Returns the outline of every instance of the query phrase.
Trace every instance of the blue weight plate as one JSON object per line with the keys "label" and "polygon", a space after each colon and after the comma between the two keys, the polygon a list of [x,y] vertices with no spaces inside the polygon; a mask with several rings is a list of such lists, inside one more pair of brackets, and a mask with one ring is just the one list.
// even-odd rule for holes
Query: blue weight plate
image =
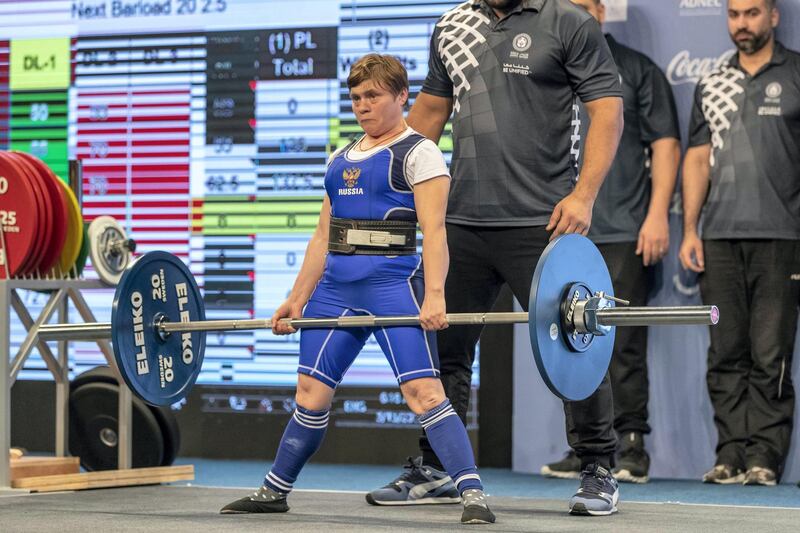
{"label": "blue weight plate", "polygon": [[184,398],[198,377],[202,365],[205,347],[205,332],[175,333],[165,338],[158,334],[153,322],[162,315],[172,322],[205,320],[202,296],[192,274],[180,259],[166,252],[156,251],[141,256],[123,275],[116,289],[112,310],[112,337],[115,359],[123,377],[135,395],[152,405],[169,405]]}
{"label": "blue weight plate", "polygon": [[540,259],[534,272],[529,302],[529,331],[532,349],[537,367],[545,383],[552,392],[564,400],[581,400],[587,398],[597,389],[608,369],[613,349],[615,328],[610,335],[595,337],[585,351],[580,352],[571,350],[562,333],[561,305],[567,286],[580,281],[594,292],[601,291],[614,295],[609,270],[600,252],[588,238],[575,234],[558,237],[547,246]]}

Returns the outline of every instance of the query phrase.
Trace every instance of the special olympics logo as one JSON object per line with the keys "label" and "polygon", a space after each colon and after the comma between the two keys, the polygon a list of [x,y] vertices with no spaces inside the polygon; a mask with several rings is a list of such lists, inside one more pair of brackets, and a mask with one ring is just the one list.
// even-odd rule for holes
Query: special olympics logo
{"label": "special olympics logo", "polygon": [[704,77],[727,62],[736,50],[730,50],[725,52],[718,57],[692,58],[688,50],[683,50],[677,54],[669,63],[666,74],[669,81],[672,85],[678,85],[690,83],[697,83]]}
{"label": "special olympics logo", "polygon": [[780,83],[776,82],[772,82],[767,86],[765,91],[768,98],[776,99],[780,97],[782,93],[782,87]]}
{"label": "special olympics logo", "polygon": [[532,40],[529,35],[524,33],[520,33],[513,38],[512,45],[515,50],[519,52],[525,52],[530,48],[532,44]]}

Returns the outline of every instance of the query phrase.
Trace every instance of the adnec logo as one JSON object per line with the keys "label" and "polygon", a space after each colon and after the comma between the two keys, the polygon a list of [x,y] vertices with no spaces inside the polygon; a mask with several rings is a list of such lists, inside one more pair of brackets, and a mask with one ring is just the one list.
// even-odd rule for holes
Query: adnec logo
{"label": "adnec logo", "polygon": [[679,0],[679,12],[681,16],[691,16],[714,15],[718,15],[722,13],[724,8],[724,0]]}
{"label": "adnec logo", "polygon": [[733,49],[725,52],[718,57],[705,57],[693,58],[688,50],[683,50],[677,54],[669,63],[666,74],[668,79],[672,85],[678,85],[692,83],[696,83],[702,78],[727,62],[735,52]]}

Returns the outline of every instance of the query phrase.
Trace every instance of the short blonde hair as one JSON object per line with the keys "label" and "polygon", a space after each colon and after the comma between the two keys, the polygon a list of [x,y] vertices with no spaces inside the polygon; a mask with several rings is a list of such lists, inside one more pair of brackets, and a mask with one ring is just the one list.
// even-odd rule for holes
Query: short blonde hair
{"label": "short blonde hair", "polygon": [[347,81],[348,90],[356,87],[365,81],[372,80],[377,85],[391,92],[395,96],[400,95],[404,89],[408,91],[409,85],[407,71],[401,62],[393,56],[385,54],[370,53],[360,58],[352,65]]}

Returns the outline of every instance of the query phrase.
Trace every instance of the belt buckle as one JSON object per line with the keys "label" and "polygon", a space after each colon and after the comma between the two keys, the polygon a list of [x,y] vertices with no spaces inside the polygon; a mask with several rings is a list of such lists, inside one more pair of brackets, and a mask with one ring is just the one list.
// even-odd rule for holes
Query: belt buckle
{"label": "belt buckle", "polygon": [[405,237],[393,235],[391,233],[383,231],[360,230],[354,229],[348,229],[346,232],[346,243],[351,245],[379,247],[388,247],[392,245],[401,245],[405,243]]}

